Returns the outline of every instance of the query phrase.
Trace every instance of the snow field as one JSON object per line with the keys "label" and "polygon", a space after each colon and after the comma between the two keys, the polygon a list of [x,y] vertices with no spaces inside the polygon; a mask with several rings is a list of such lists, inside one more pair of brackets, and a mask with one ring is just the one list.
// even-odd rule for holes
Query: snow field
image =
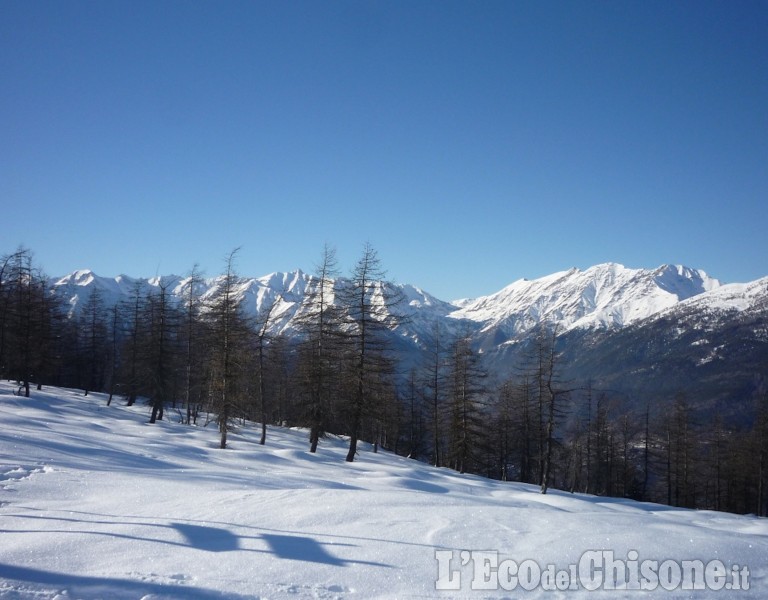
{"label": "snow field", "polygon": [[[226,450],[219,450],[216,427],[190,427],[177,423],[172,409],[166,413],[171,420],[149,426],[147,406],[125,407],[119,398],[108,408],[104,395],[65,390],[34,391],[29,400],[12,395],[13,385],[0,383],[0,599],[159,599],[348,598],[768,598],[768,520],[708,511],[691,511],[650,504],[552,491],[543,497],[534,486],[469,477],[362,446],[357,462],[345,464],[346,442],[334,438],[323,441],[316,455],[309,454],[306,431],[270,427],[266,446],[259,446],[257,425],[239,425]],[[532,561],[565,569],[591,550],[610,550],[621,559],[634,549],[641,559],[723,561],[729,570],[733,564],[749,567],[750,590],[715,591],[565,590],[472,590],[472,565],[460,567],[461,550],[498,551],[501,560]],[[455,551],[461,587],[452,591],[437,590],[436,550]]]}

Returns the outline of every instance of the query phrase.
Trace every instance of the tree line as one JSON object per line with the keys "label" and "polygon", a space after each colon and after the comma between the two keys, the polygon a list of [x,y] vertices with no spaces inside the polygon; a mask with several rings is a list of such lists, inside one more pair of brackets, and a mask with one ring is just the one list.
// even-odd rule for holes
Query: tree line
{"label": "tree line", "polygon": [[[220,448],[226,448],[231,429],[244,420],[261,424],[260,444],[267,444],[268,426],[305,426],[310,452],[314,453],[327,435],[344,435],[350,440],[346,461],[355,461],[360,440],[438,466],[500,479],[535,484],[543,494],[551,488],[658,502],[676,506],[768,515],[768,386],[760,380],[755,387],[753,414],[741,425],[694,411],[683,389],[672,402],[634,402],[585,382],[564,381],[556,327],[542,323],[526,342],[526,351],[514,375],[500,382],[487,370],[469,332],[451,333],[439,321],[420,343],[419,359],[404,370],[397,333],[409,318],[398,288],[387,281],[376,250],[367,244],[348,275],[341,278],[334,249],[326,245],[302,299],[288,299],[285,292],[263,303],[257,315],[246,314],[234,251],[228,256],[214,292],[203,296],[203,277],[195,267],[183,281],[161,280],[151,288],[138,281],[124,300],[110,307],[97,285],[76,312],[50,292],[46,275],[34,263],[32,251],[24,248],[0,257],[0,377],[18,382],[18,394],[29,397],[31,386],[53,385],[107,393],[109,405],[116,397],[128,404],[147,403],[151,424],[169,415],[188,425],[216,423]],[[293,321],[296,329],[287,335],[276,326],[290,302],[300,302]]]}

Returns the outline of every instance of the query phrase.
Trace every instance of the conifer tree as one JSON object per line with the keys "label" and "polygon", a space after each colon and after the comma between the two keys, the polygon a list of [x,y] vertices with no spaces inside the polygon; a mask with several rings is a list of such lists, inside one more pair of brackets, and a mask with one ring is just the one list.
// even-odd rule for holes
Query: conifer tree
{"label": "conifer tree", "polygon": [[300,347],[303,396],[303,419],[309,430],[310,453],[316,452],[319,440],[325,436],[333,408],[331,406],[333,390],[338,390],[341,370],[340,358],[341,312],[335,303],[335,288],[338,271],[335,248],[326,245],[315,271],[315,276],[310,279],[307,295],[298,321],[305,339]]}
{"label": "conifer tree", "polygon": [[377,253],[370,244],[366,244],[349,280],[339,292],[346,317],[346,352],[349,362],[350,382],[346,410],[350,443],[346,461],[354,461],[365,418],[370,417],[374,410],[374,401],[392,371],[392,364],[387,354],[387,333],[401,322],[401,317],[395,313],[402,297],[395,288],[384,281],[385,274]]}
{"label": "conifer tree", "polygon": [[160,280],[156,292],[149,295],[146,307],[146,328],[148,332],[147,347],[145,352],[147,387],[150,402],[152,406],[150,424],[163,419],[165,404],[172,399],[175,385],[177,362],[179,357],[178,336],[179,314],[173,302],[169,288],[173,282]]}
{"label": "conifer tree", "polygon": [[469,336],[459,336],[450,347],[448,370],[448,402],[450,406],[451,422],[451,441],[450,466],[461,473],[465,472],[480,464],[480,458],[485,431],[483,398],[485,373],[480,367],[477,353],[472,349]]}
{"label": "conifer tree", "polygon": [[211,371],[211,404],[216,413],[220,437],[220,449],[226,448],[230,422],[244,404],[247,349],[249,330],[237,292],[237,287],[240,281],[235,269],[235,260],[239,248],[232,251],[227,257],[225,273],[219,278],[217,291],[210,300],[206,314],[210,329]]}
{"label": "conifer tree", "polygon": [[202,393],[205,369],[204,364],[204,340],[205,332],[201,315],[202,302],[200,290],[203,280],[196,264],[189,275],[181,285],[182,297],[180,337],[183,350],[183,396],[186,412],[185,423],[189,425],[196,421],[200,397]]}

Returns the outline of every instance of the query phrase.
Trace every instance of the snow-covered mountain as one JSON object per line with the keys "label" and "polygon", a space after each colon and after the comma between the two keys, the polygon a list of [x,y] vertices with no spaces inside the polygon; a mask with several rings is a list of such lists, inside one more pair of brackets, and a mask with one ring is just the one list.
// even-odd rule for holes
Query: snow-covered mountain
{"label": "snow-covered mountain", "polygon": [[[582,270],[572,269],[533,280],[519,280],[490,296],[446,303],[413,285],[395,285],[403,300],[396,310],[408,318],[393,334],[404,372],[421,364],[422,351],[429,348],[439,324],[443,345],[454,335],[468,335],[482,354],[489,371],[497,381],[516,372],[525,356],[532,329],[542,322],[557,328],[569,379],[589,380],[633,396],[651,393],[669,398],[681,389],[695,389],[703,404],[727,403],[737,396],[742,403],[753,393],[755,376],[764,373],[768,358],[768,277],[749,283],[725,285],[700,270],[679,266],[664,265],[654,269],[633,269],[609,262]],[[273,316],[273,333],[296,334],[298,317],[305,308],[304,300],[318,281],[310,275],[297,271],[242,279],[236,289],[248,313],[255,315],[277,300]],[[130,297],[138,289],[146,291],[163,287],[181,298],[188,281],[173,275],[142,280],[129,277],[102,278],[89,271],[78,271],[50,282],[53,292],[69,303],[73,314],[85,303],[92,289],[99,289],[106,306]],[[201,281],[198,292],[204,298],[214,295],[224,279],[219,277]],[[347,284],[342,278],[336,282],[336,290]]]}
{"label": "snow-covered mountain", "polygon": [[616,330],[572,330],[560,339],[569,377],[593,381],[598,386],[626,394],[632,401],[658,401],[684,394],[701,413],[703,418],[716,414],[736,420],[750,420],[757,393],[761,393],[768,379],[768,276],[747,284],[727,284],[678,302],[637,322]]}
{"label": "snow-covered mountain", "polygon": [[[254,316],[277,301],[272,321],[274,333],[295,331],[295,318],[302,312],[303,304],[309,293],[318,283],[317,279],[301,270],[285,273],[278,272],[256,278],[241,278],[235,287],[235,296],[239,298],[246,313]],[[163,287],[181,301],[191,280],[173,275],[146,279],[134,278],[124,275],[112,278],[99,276],[89,270],[79,270],[63,277],[52,279],[50,285],[52,292],[67,303],[70,308],[70,316],[79,312],[94,289],[101,295],[104,306],[109,307],[128,299],[138,291],[143,294],[157,292]],[[397,310],[407,316],[410,329],[401,333],[407,337],[418,340],[418,332],[430,329],[436,320],[447,316],[457,308],[416,287],[408,284],[395,286],[403,299]],[[196,292],[203,301],[215,296],[224,280],[223,275],[200,281]],[[346,282],[342,279],[336,282],[336,288],[343,286]]]}
{"label": "snow-covered mountain", "polygon": [[[89,270],[79,270],[60,278],[52,279],[50,285],[53,293],[64,300],[70,307],[70,315],[76,314],[82,307],[92,292],[96,289],[101,296],[104,306],[109,307],[129,299],[138,292],[142,294],[158,292],[162,286],[173,296],[181,300],[185,294],[191,279],[172,275],[143,279],[122,275],[112,278],[99,276]],[[258,278],[242,278],[235,287],[235,295],[239,298],[248,314],[257,314],[264,307],[269,305],[282,295],[281,305],[278,309],[278,321],[289,321],[304,298],[311,278],[298,269],[290,273],[274,273]],[[194,291],[203,301],[214,296],[224,281],[223,276],[201,280]]]}
{"label": "snow-covered mountain", "polygon": [[[561,332],[576,328],[603,328],[622,327],[654,315],[683,301],[719,289],[722,283],[700,270],[679,266],[665,265],[653,270],[628,268],[614,263],[606,263],[584,270],[572,269],[533,280],[520,279],[493,295],[450,303],[439,299],[413,285],[397,285],[405,300],[399,310],[408,315],[414,330],[432,326],[436,320],[448,319],[468,325],[480,332],[501,331],[509,338],[525,333],[543,321],[557,326]],[[53,292],[67,300],[75,312],[94,287],[99,289],[106,305],[111,305],[129,296],[138,287],[145,290],[165,286],[176,296],[181,296],[189,280],[174,276],[137,279],[123,275],[113,278],[100,277],[88,270],[80,270],[52,282]],[[243,278],[235,292],[242,298],[246,311],[254,315],[281,295],[281,329],[289,325],[316,280],[299,270],[288,273],[275,273],[257,278]],[[203,298],[213,296],[223,280],[219,277],[204,280],[199,291]]]}
{"label": "snow-covered mountain", "polygon": [[621,327],[648,317],[692,297],[717,289],[722,284],[702,271],[685,267],[665,265],[653,270],[627,268],[616,263],[606,263],[581,271],[575,268],[530,281],[525,279],[517,281],[496,293],[464,304],[450,316],[454,318],[462,318],[482,324],[482,331],[501,330],[510,338],[528,331],[541,322],[556,324],[561,332],[576,328]]}

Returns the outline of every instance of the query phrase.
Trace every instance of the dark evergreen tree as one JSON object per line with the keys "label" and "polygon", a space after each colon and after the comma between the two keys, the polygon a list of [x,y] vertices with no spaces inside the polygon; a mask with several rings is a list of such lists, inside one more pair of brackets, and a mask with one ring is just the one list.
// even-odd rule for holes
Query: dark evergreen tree
{"label": "dark evergreen tree", "polygon": [[445,409],[444,405],[446,392],[446,362],[443,335],[440,324],[436,322],[433,329],[433,334],[427,343],[425,358],[426,364],[424,368],[424,393],[428,411],[431,430],[431,461],[434,466],[442,466],[443,425]]}
{"label": "dark evergreen tree", "polygon": [[141,341],[145,336],[143,316],[145,312],[146,296],[141,282],[137,281],[133,284],[129,298],[122,303],[121,312],[124,316],[124,338],[121,354],[123,358],[119,375],[121,383],[128,406],[132,406],[141,392],[143,379],[141,371]]}
{"label": "dark evergreen tree", "polygon": [[205,385],[205,338],[206,332],[201,314],[202,303],[201,288],[204,281],[196,265],[182,284],[182,305],[180,309],[180,326],[179,333],[183,356],[183,399],[186,410],[185,423],[190,424],[196,422],[198,412],[202,403],[202,396]]}
{"label": "dark evergreen tree", "polygon": [[115,391],[117,377],[120,367],[120,351],[122,327],[122,318],[119,303],[109,308],[109,330],[110,348],[108,360],[107,383],[108,399],[107,406],[111,405]]}
{"label": "dark evergreen tree", "polygon": [[448,400],[450,415],[450,444],[449,465],[461,473],[468,471],[476,471],[482,463],[480,457],[483,452],[483,446],[486,429],[487,412],[483,404],[485,391],[484,387],[485,373],[480,367],[477,354],[472,348],[468,336],[461,336],[454,341],[450,349],[447,368]]}
{"label": "dark evergreen tree", "polygon": [[18,286],[24,283],[24,264],[29,261],[29,251],[20,247],[15,253],[5,255],[0,258],[0,377],[5,378],[12,377],[11,372],[13,359],[10,354],[10,350],[14,345],[14,338],[17,334],[17,329],[19,325],[18,310]]}
{"label": "dark evergreen tree", "polygon": [[84,367],[82,371],[83,381],[81,385],[86,396],[90,390],[97,391],[102,391],[104,387],[109,349],[108,314],[101,289],[97,285],[93,285],[88,296],[79,314],[79,328],[82,335],[81,360]]}
{"label": "dark evergreen tree", "polygon": [[302,386],[302,421],[309,429],[310,452],[316,452],[319,441],[326,435],[333,411],[332,403],[335,391],[339,390],[341,371],[340,357],[342,353],[341,338],[342,313],[335,303],[335,288],[338,271],[335,249],[326,245],[313,277],[309,281],[305,301],[298,319],[303,337],[299,350],[300,361],[299,369]]}
{"label": "dark evergreen tree", "polygon": [[362,255],[353,269],[350,279],[339,292],[346,319],[345,325],[346,355],[349,361],[350,384],[347,398],[346,411],[350,444],[346,460],[350,462],[354,461],[364,421],[373,414],[376,408],[374,402],[377,397],[382,397],[382,391],[392,374],[393,364],[387,353],[388,348],[387,335],[403,319],[395,313],[402,297],[395,288],[384,281],[385,275],[376,251],[367,243]]}
{"label": "dark evergreen tree", "polygon": [[181,351],[179,340],[180,313],[172,299],[169,289],[173,282],[160,280],[155,291],[148,295],[144,313],[144,330],[147,334],[145,344],[143,373],[146,379],[145,385],[152,409],[150,423],[163,419],[166,403],[174,399]]}
{"label": "dark evergreen tree", "polygon": [[225,274],[218,279],[218,287],[208,303],[205,315],[210,330],[211,392],[211,405],[216,414],[217,422],[220,434],[220,448],[225,449],[232,418],[242,411],[245,404],[247,368],[247,355],[248,339],[251,334],[241,304],[241,298],[237,293],[237,288],[240,283],[240,279],[235,270],[235,258],[239,249],[235,249],[227,257]]}
{"label": "dark evergreen tree", "polygon": [[540,438],[541,462],[541,474],[540,485],[542,494],[546,494],[549,486],[552,467],[553,454],[556,442],[556,428],[558,421],[562,416],[562,408],[568,392],[562,386],[558,373],[560,356],[556,349],[557,327],[549,327],[542,325],[538,329],[535,341],[535,355],[536,365],[535,378],[538,394]]}
{"label": "dark evergreen tree", "polygon": [[258,384],[257,389],[259,401],[259,417],[261,424],[260,446],[266,443],[269,400],[267,396],[269,376],[267,372],[268,363],[266,359],[267,348],[271,340],[270,330],[276,313],[276,308],[282,300],[282,293],[280,293],[264,304],[257,316],[255,330],[255,345],[257,380]]}
{"label": "dark evergreen tree", "polygon": [[59,304],[48,292],[47,279],[34,264],[31,250],[21,248],[2,261],[0,277],[0,368],[6,376],[16,380],[25,396],[29,397],[30,381],[37,380],[38,386],[42,385],[42,379],[53,370],[55,349],[54,345],[60,312]]}

